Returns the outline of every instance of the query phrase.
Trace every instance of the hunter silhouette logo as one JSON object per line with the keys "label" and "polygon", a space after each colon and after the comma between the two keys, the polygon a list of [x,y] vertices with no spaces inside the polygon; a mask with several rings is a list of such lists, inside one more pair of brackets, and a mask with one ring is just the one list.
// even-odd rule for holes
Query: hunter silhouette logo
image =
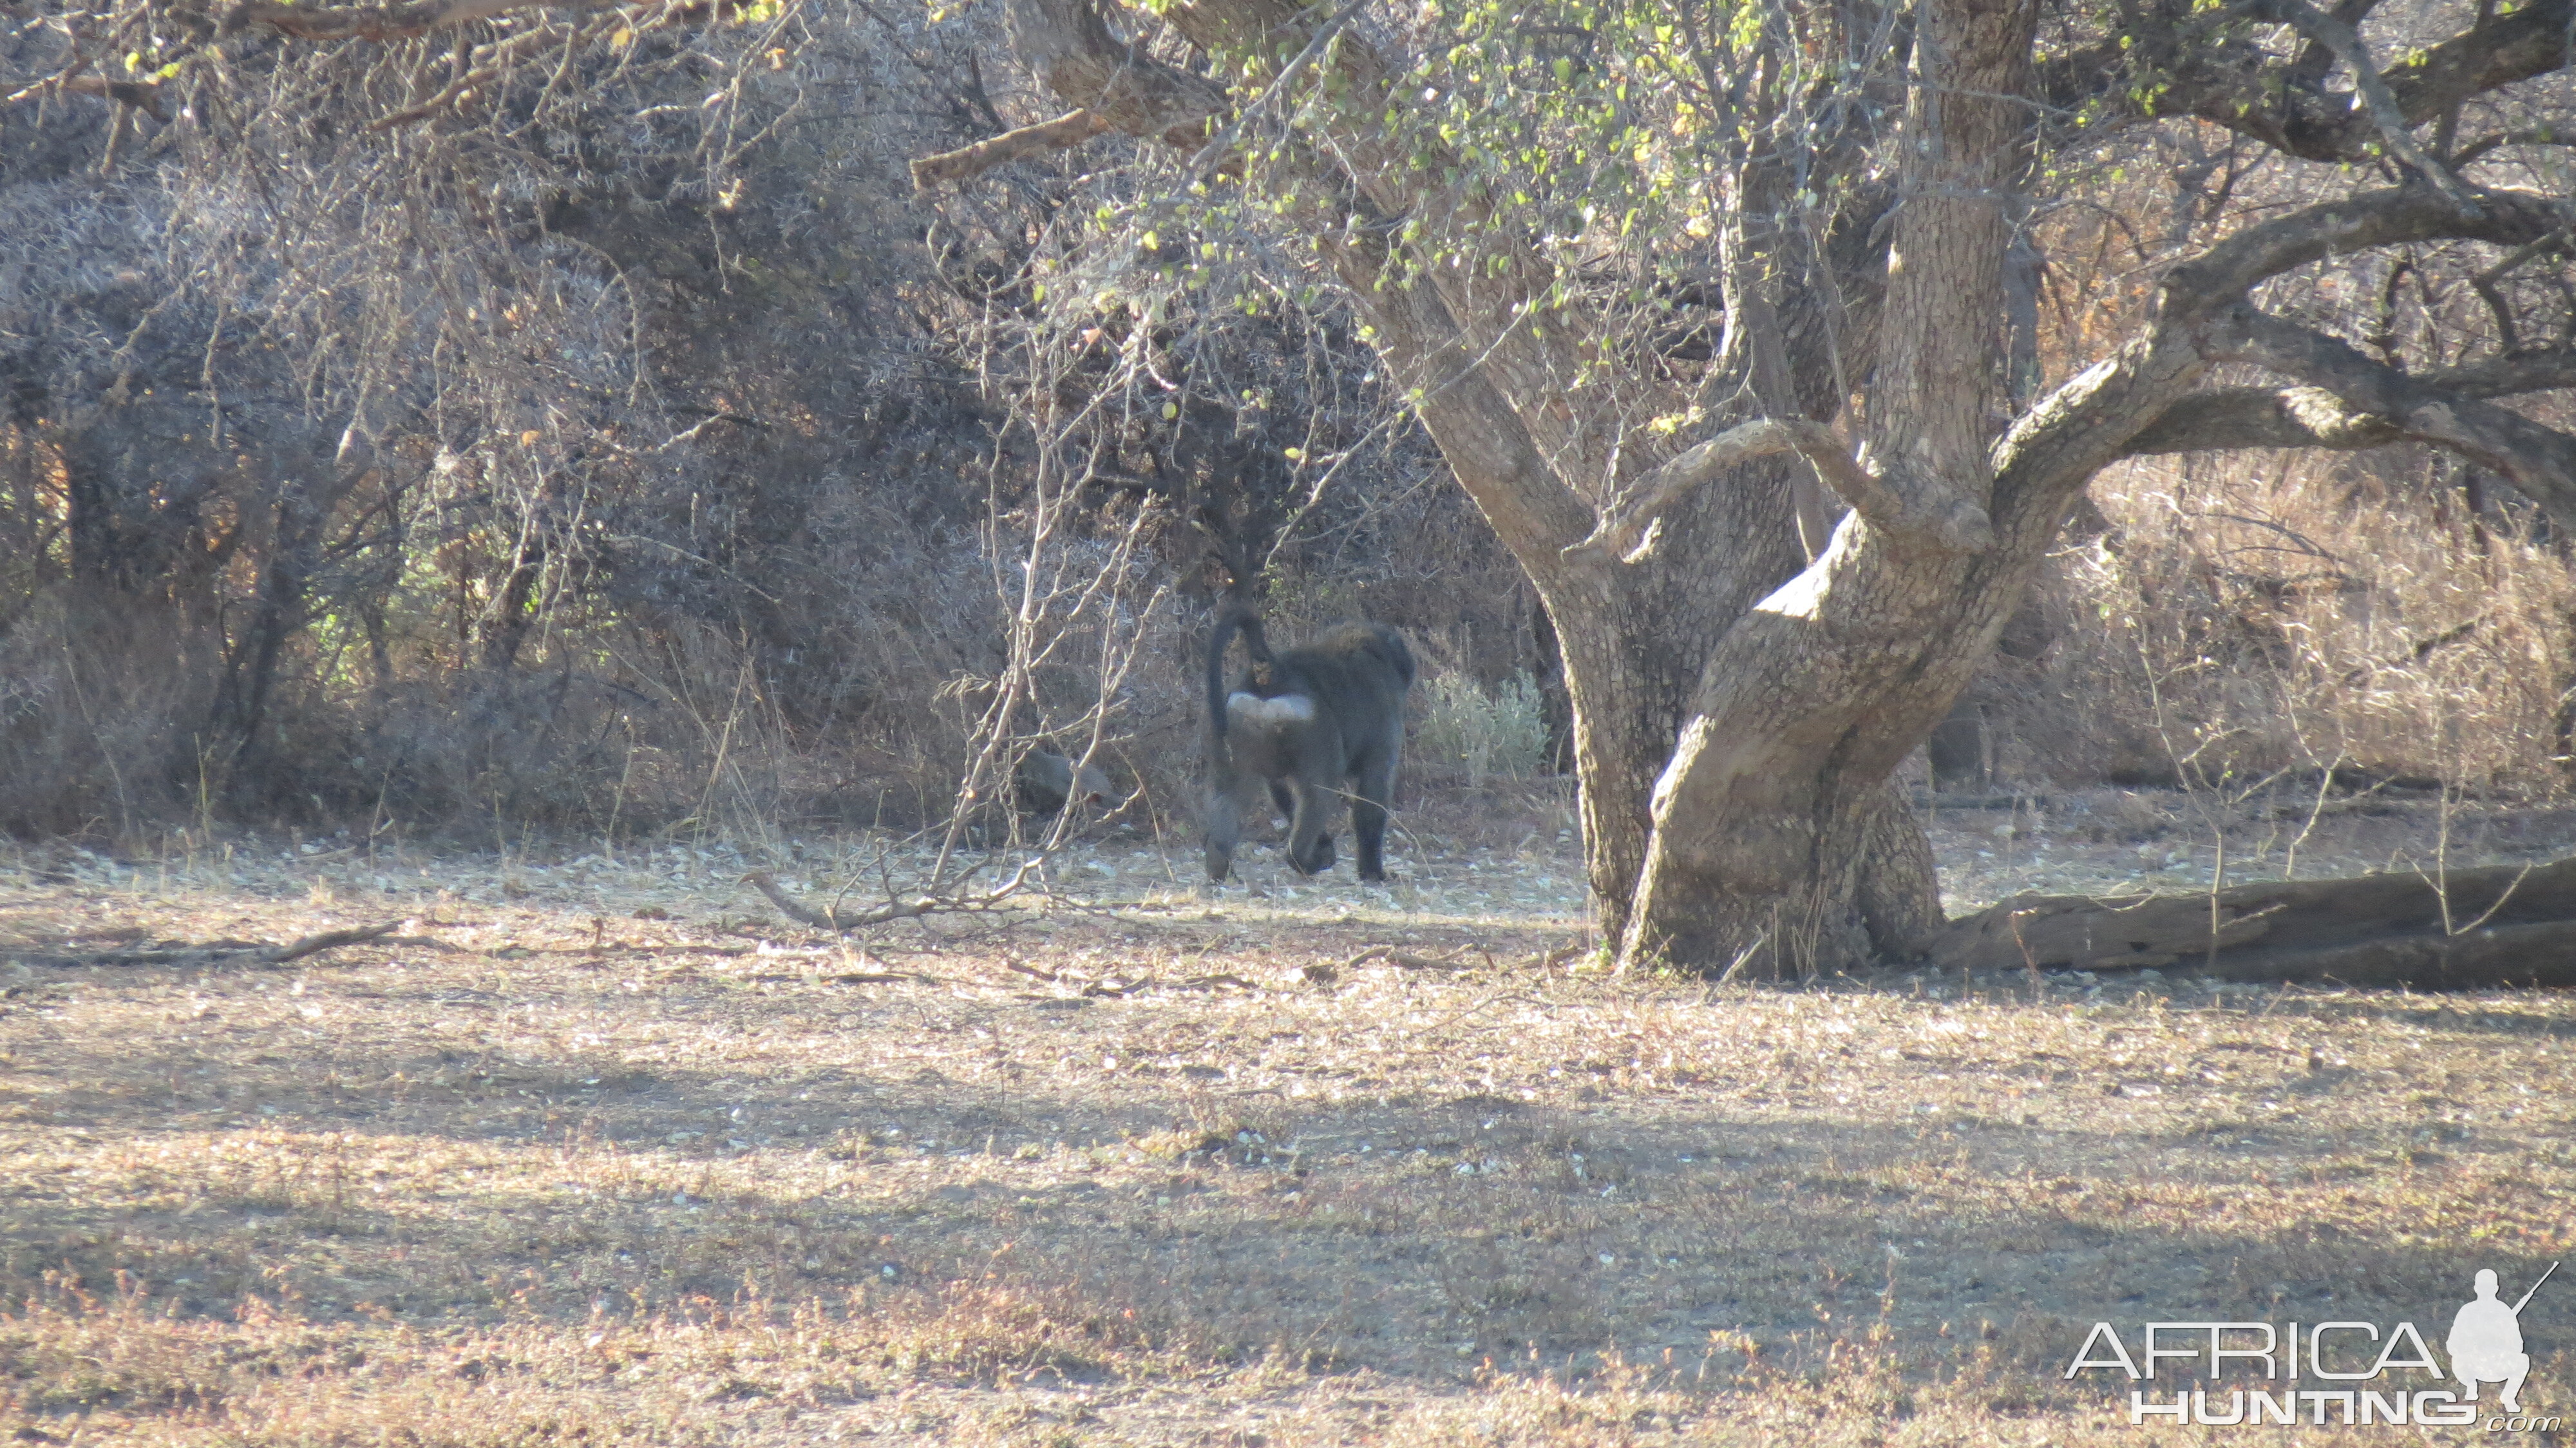
{"label": "hunter silhouette logo", "polygon": [[2466,1401],[2477,1402],[2480,1382],[2502,1382],[2501,1404],[2507,1413],[2520,1413],[2519,1393],[2531,1364],[2524,1347],[2519,1319],[2522,1310],[2555,1270],[2556,1262],[2509,1308],[2497,1299],[2498,1277],[2493,1270],[2481,1269],[2474,1278],[2475,1299],[2459,1308],[2445,1344],[2452,1358],[2453,1374],[2466,1388]]}
{"label": "hunter silhouette logo", "polygon": [[2565,1420],[2524,1414],[2520,1395],[2531,1367],[2520,1316],[2559,1265],[2553,1262],[2511,1305],[2500,1299],[2498,1272],[2484,1268],[2473,1274],[2474,1297],[2455,1312],[2446,1338],[2447,1370],[2413,1322],[2399,1322],[2384,1332],[2376,1323],[2349,1320],[2279,1326],[2269,1322],[2146,1322],[2135,1353],[2114,1324],[2096,1322],[2064,1372],[2067,1379],[2090,1370],[2117,1370],[2134,1383],[2188,1377],[2169,1392],[2132,1388],[2129,1420],[2134,1427],[2156,1418],[2204,1425],[2394,1425],[2465,1426],[2478,1423],[2481,1384],[2499,1384],[2501,1412],[2484,1421],[2488,1431],[2556,1431]]}

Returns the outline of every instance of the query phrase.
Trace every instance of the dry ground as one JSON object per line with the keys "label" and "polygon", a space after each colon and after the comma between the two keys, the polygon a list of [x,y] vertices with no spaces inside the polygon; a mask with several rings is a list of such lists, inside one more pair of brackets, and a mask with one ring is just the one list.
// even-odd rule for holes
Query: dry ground
{"label": "dry ground", "polygon": [[[735,1443],[2152,1443],[2184,1434],[2126,1425],[2126,1385],[2061,1377],[2092,1321],[2411,1319],[2437,1344],[2476,1267],[2496,1267],[2513,1295],[2569,1245],[2571,1008],[2563,996],[2209,992],[2182,980],[1891,979],[1753,990],[1600,975],[1586,960],[1575,859],[1558,820],[1408,838],[1395,889],[1289,885],[1261,846],[1248,886],[1205,897],[1146,839],[1074,849],[1045,909],[884,927],[846,944],[780,922],[725,848],[467,855],[275,840],[111,858],[46,847],[0,860],[0,1443],[342,1444]],[[2191,877],[2193,834],[2121,820],[2141,807],[2109,794],[2082,808],[1943,815],[1954,905],[2046,881]],[[402,934],[278,967],[59,964],[156,941],[266,940],[408,916]],[[2561,1278],[2526,1313],[2539,1411],[2576,1410],[2576,1282]],[[2400,810],[2312,836],[2311,865],[2369,863],[2431,827]],[[2560,848],[2563,819],[2453,819],[2455,851],[2484,858]],[[835,878],[851,841],[799,844],[781,877],[801,889]],[[2265,1441],[2418,1442],[2419,1429],[2306,1427]]]}

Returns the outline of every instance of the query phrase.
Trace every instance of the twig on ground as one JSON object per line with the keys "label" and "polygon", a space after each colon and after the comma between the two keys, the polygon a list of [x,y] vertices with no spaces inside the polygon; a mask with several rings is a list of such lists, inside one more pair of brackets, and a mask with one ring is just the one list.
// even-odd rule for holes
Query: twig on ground
{"label": "twig on ground", "polygon": [[262,954],[262,964],[283,964],[316,953],[380,939],[402,928],[406,922],[397,920],[374,926],[316,933],[302,938],[285,947]]}
{"label": "twig on ground", "polygon": [[[1383,961],[1403,969],[1416,970],[1455,971],[1469,968],[1466,962],[1455,957],[1439,959],[1410,954],[1386,945],[1375,945],[1362,951],[1342,963],[1337,970],[1346,971],[1372,961]],[[1487,954],[1487,964],[1492,964],[1491,955]]]}

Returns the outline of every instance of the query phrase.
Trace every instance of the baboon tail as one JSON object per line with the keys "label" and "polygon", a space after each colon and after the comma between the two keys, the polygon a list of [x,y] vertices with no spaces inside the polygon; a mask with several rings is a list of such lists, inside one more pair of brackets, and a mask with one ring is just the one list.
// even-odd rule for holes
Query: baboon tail
{"label": "baboon tail", "polygon": [[1222,769],[1227,763],[1227,705],[1224,675],[1224,660],[1228,645],[1237,631],[1246,633],[1248,647],[1257,659],[1266,656],[1266,648],[1262,646],[1258,616],[1244,604],[1230,603],[1221,613],[1208,649],[1205,675],[1211,752],[1215,763]]}

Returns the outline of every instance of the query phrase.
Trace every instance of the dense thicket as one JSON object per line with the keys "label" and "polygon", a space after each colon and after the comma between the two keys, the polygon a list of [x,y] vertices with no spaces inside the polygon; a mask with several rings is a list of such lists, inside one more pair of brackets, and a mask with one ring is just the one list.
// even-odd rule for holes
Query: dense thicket
{"label": "dense thicket", "polygon": [[[917,818],[943,813],[1007,650],[1012,584],[1046,461],[1075,459],[1079,522],[1060,549],[1144,525],[1137,591],[1201,600],[1230,574],[1271,580],[1292,619],[1365,608],[1426,631],[1445,663],[1495,679],[1539,664],[1532,612],[1485,533],[1393,412],[1340,315],[1212,297],[1063,334],[1033,325],[1027,258],[1095,247],[1095,225],[1065,177],[1030,178],[939,214],[915,203],[905,163],[1001,125],[970,24],[820,2],[748,11],[517,17],[325,43],[184,8],[23,12],[0,45],[0,477],[0,829],[117,831],[185,819],[666,824],[695,816]],[[1108,738],[1138,763],[1184,755],[1186,605],[1163,613]],[[1097,675],[1077,662],[1054,693],[1080,696]],[[1023,735],[1051,724],[1043,708],[1009,721]]]}

